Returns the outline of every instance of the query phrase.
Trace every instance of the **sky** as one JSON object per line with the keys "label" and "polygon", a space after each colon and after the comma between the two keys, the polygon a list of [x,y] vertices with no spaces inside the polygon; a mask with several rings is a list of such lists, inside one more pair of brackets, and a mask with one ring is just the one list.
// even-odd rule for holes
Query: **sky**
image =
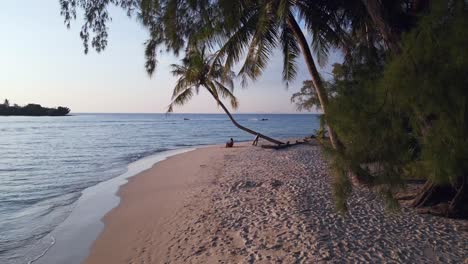
{"label": "sky", "polygon": [[[104,52],[98,53],[92,50],[85,56],[79,33],[83,21],[81,17],[74,21],[71,28],[67,29],[60,14],[59,0],[24,0],[22,1],[3,1],[0,10],[0,32],[1,36],[0,47],[0,99],[8,98],[10,102],[20,104],[37,103],[47,107],[66,106],[76,113],[161,113],[167,110],[176,78],[169,73],[171,63],[178,63],[181,59],[169,54],[160,54],[156,72],[150,79],[144,68],[144,43],[147,38],[147,32],[138,22],[126,16],[123,10],[116,8],[111,9],[112,22],[109,23],[109,44]],[[297,79],[286,88],[282,80],[282,57],[279,51],[274,54],[260,81],[250,82],[246,89],[237,84],[234,93],[238,98],[240,103],[237,113],[297,113],[295,106],[290,101],[291,95],[299,90],[303,81],[310,78],[302,58],[299,59]],[[200,94],[194,97],[188,104],[176,108],[174,112],[187,113],[218,113],[222,112],[208,93],[201,90]],[[331,64],[339,60],[339,56],[333,53],[327,66],[320,71],[324,77],[330,76]]]}

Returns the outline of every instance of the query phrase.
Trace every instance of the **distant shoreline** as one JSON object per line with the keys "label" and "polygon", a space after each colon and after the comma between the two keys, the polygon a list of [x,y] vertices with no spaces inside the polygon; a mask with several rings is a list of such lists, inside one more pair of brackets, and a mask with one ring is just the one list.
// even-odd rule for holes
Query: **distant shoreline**
{"label": "distant shoreline", "polygon": [[5,99],[4,103],[0,105],[0,116],[65,116],[69,114],[71,110],[67,107],[60,106],[56,108],[52,108],[44,107],[39,104],[28,104],[24,106],[20,106],[16,104],[10,105],[9,99]]}

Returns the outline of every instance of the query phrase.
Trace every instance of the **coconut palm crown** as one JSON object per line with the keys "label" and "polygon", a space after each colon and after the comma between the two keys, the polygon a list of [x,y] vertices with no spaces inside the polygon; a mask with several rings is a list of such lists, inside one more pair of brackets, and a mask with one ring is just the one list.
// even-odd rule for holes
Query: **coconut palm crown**
{"label": "coconut palm crown", "polygon": [[171,64],[171,72],[174,76],[179,77],[173,91],[172,101],[168,108],[168,112],[173,112],[174,106],[181,106],[188,102],[194,95],[199,93],[200,87],[204,88],[217,100],[218,104],[221,102],[221,98],[228,99],[233,109],[237,109],[238,105],[238,99],[233,95],[234,85],[233,80],[235,76],[234,72],[230,71],[227,74],[222,64],[212,60],[214,56],[207,56],[205,53],[205,48],[190,50],[180,64]]}
{"label": "coconut palm crown", "polygon": [[285,144],[282,142],[252,130],[241,125],[236,121],[227,108],[220,99],[228,99],[233,108],[237,110],[238,104],[237,98],[233,95],[234,85],[233,80],[235,76],[234,72],[226,70],[223,65],[219,60],[214,60],[215,56],[206,54],[204,48],[193,48],[188,50],[185,57],[182,61],[181,65],[173,64],[171,71],[173,75],[179,77],[173,91],[172,100],[168,108],[168,112],[173,112],[175,106],[181,106],[188,102],[194,95],[199,93],[200,87],[204,88],[211,94],[218,104],[225,112],[236,127],[246,132],[259,137],[276,144]]}

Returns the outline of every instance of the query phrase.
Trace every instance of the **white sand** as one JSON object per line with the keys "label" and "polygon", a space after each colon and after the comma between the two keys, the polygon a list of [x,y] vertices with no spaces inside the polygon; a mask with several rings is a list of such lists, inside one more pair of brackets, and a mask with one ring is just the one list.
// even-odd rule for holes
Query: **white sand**
{"label": "white sand", "polygon": [[357,189],[350,200],[350,213],[343,216],[337,213],[334,209],[326,163],[322,159],[319,146],[302,145],[283,150],[269,150],[246,146],[230,149],[217,147],[201,149],[173,157],[158,164],[150,170],[131,179],[120,192],[122,204],[105,217],[106,228],[96,242],[86,263],[345,263],[463,263],[468,257],[468,233],[467,222],[416,214],[407,209],[395,215],[385,213],[382,203],[369,190]]}

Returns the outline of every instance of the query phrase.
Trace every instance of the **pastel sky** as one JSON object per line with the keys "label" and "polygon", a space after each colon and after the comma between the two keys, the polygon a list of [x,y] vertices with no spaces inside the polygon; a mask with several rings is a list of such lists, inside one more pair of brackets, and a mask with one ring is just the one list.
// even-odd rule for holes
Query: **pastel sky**
{"label": "pastel sky", "polygon": [[[0,11],[0,99],[7,98],[13,103],[21,105],[29,103],[38,103],[44,106],[68,106],[74,112],[154,113],[165,112],[170,101],[171,92],[176,79],[169,72],[169,65],[181,59],[169,54],[162,54],[159,58],[159,64],[155,75],[150,79],[144,69],[143,43],[147,38],[146,30],[133,19],[128,18],[122,10],[115,8],[111,9],[112,21],[109,25],[109,44],[106,50],[98,55],[94,50],[85,55],[79,33],[82,21],[80,16],[69,30],[63,24],[58,0],[24,0],[22,1],[3,1]],[[287,89],[281,79],[282,65],[281,52],[276,52],[262,78],[245,88],[237,84],[235,93],[240,102],[239,113],[296,113],[295,107],[290,101],[291,95],[299,90],[303,80],[308,79],[308,73],[301,57],[298,77]],[[176,112],[188,112],[201,113],[222,112],[207,92],[202,92],[185,106],[177,108]],[[332,67],[328,66],[320,70],[325,78],[330,74]],[[340,59],[336,55],[331,57],[329,64]]]}

